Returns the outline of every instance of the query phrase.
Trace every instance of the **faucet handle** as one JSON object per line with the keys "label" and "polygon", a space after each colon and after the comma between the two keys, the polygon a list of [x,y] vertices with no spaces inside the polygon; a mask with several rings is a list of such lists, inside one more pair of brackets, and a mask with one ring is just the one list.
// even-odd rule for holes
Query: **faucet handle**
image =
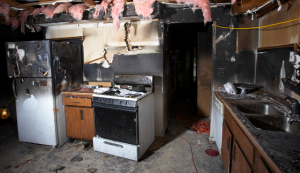
{"label": "faucet handle", "polygon": [[288,121],[289,124],[292,124],[294,122],[300,122],[300,116],[298,115],[294,115],[293,117],[292,115]]}
{"label": "faucet handle", "polygon": [[293,104],[296,103],[300,104],[299,103],[298,100],[292,97],[285,94],[280,94],[283,95],[287,98],[284,99],[289,99]]}

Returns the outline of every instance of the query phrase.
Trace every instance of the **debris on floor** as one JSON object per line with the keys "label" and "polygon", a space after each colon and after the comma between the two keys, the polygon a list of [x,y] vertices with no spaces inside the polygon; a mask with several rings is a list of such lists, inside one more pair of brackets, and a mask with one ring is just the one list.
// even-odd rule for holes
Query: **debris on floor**
{"label": "debris on floor", "polygon": [[61,165],[57,165],[56,167],[52,167],[48,170],[51,172],[57,172],[63,170],[65,167]]}
{"label": "debris on floor", "polygon": [[93,143],[91,142],[86,142],[88,143],[84,143],[82,146],[83,150],[86,151],[87,151],[93,147]]}
{"label": "debris on floor", "polygon": [[12,166],[13,165],[9,165],[5,167],[4,166],[4,170],[10,169]]}
{"label": "debris on floor", "polygon": [[28,160],[22,163],[15,166],[15,168],[17,168],[23,166],[27,164],[29,164],[34,161],[31,159]]}
{"label": "debris on floor", "polygon": [[87,168],[87,173],[93,173],[97,171],[97,169],[95,168],[89,168],[88,170]]}
{"label": "debris on floor", "polygon": [[200,139],[198,137],[197,140],[198,145],[201,145]]}
{"label": "debris on floor", "polygon": [[83,158],[81,156],[77,155],[70,160],[72,162],[79,162],[83,160]]}

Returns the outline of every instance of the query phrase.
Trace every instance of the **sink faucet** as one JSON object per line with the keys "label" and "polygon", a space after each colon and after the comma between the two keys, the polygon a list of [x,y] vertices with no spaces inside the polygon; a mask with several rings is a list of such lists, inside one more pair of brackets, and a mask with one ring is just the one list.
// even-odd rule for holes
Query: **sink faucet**
{"label": "sink faucet", "polygon": [[288,121],[289,124],[292,124],[294,122],[300,122],[300,117],[298,116],[294,116],[290,117],[290,119]]}
{"label": "sink faucet", "polygon": [[[274,96],[270,94],[264,93],[263,96],[267,96],[272,98],[276,100],[290,108],[291,112],[291,114],[292,116],[297,115],[299,115],[299,108],[300,108],[298,100],[295,99],[289,96],[285,95],[287,99],[288,99],[293,103],[291,104],[290,104],[285,101],[284,100]],[[299,120],[300,122],[300,119]]]}

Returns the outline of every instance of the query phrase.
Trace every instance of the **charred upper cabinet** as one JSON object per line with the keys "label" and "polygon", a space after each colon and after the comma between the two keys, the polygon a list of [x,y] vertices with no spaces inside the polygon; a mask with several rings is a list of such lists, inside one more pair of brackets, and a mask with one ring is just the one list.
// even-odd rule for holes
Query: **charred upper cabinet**
{"label": "charred upper cabinet", "polygon": [[7,70],[9,78],[20,77],[52,77],[51,60],[50,45],[50,41],[26,41],[22,42],[6,42],[7,63],[8,67]]}

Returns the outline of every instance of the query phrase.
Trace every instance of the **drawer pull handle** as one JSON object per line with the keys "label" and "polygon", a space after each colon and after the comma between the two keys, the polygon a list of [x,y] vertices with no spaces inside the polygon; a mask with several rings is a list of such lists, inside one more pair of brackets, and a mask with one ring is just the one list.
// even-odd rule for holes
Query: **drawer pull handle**
{"label": "drawer pull handle", "polygon": [[83,120],[83,110],[80,110],[80,119]]}
{"label": "drawer pull handle", "polygon": [[75,103],[81,103],[79,102],[72,102]]}
{"label": "drawer pull handle", "polygon": [[104,141],[104,145],[105,144],[118,147],[123,148],[123,146],[118,144],[115,144],[110,142]]}

